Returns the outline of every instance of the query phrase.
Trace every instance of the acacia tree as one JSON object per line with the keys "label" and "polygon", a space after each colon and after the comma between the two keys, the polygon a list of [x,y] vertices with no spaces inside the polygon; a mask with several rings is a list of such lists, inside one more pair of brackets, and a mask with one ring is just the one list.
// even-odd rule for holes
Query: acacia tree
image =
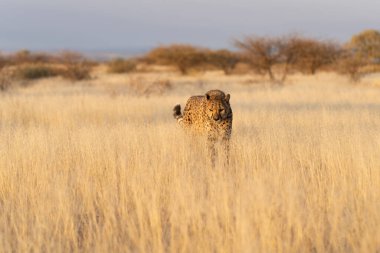
{"label": "acacia tree", "polygon": [[346,43],[342,50],[337,67],[339,72],[349,77],[351,81],[355,82],[359,81],[364,74],[363,71],[363,67],[369,64],[380,64],[380,32],[376,30],[366,30],[353,36],[350,41]]}
{"label": "acacia tree", "polygon": [[335,70],[339,73],[348,76],[349,79],[353,82],[358,82],[362,78],[364,73],[361,71],[363,67],[367,64],[367,62],[364,58],[360,57],[357,55],[350,49],[346,47],[347,48],[342,48],[342,49],[338,58],[337,63],[335,66]]}
{"label": "acacia tree", "polygon": [[146,57],[148,61],[153,63],[160,64],[170,65],[174,66],[184,75],[188,73],[189,69],[194,67],[206,61],[206,54],[204,49],[198,48],[190,45],[178,44],[173,45],[165,46],[158,47],[149,52]]}
{"label": "acacia tree", "polygon": [[331,64],[336,61],[341,51],[339,45],[335,43],[326,41],[320,41],[312,39],[306,38],[298,37],[293,40],[294,47],[297,54],[297,59],[295,63],[295,67],[299,70],[303,72],[307,72],[311,74],[315,74],[317,70],[326,65]]}
{"label": "acacia tree", "polygon": [[353,36],[347,45],[347,48],[352,51],[355,57],[362,58],[360,59],[370,63],[380,63],[380,32],[376,30],[366,30]]}
{"label": "acacia tree", "polygon": [[242,40],[238,40],[235,42],[235,46],[240,49],[244,59],[257,73],[262,74],[268,74],[271,80],[275,80],[273,72],[273,67],[278,61],[279,56],[278,49],[279,40],[271,38],[255,37],[247,37]]}
{"label": "acacia tree", "polygon": [[[267,74],[272,82],[284,82],[289,72],[290,66],[296,62],[298,55],[297,48],[294,42],[296,38],[295,36],[279,37],[265,37],[251,36],[235,42],[235,46],[240,49],[245,61],[257,72],[261,74]],[[282,66],[282,73],[280,78],[277,78],[274,72],[275,66]]]}

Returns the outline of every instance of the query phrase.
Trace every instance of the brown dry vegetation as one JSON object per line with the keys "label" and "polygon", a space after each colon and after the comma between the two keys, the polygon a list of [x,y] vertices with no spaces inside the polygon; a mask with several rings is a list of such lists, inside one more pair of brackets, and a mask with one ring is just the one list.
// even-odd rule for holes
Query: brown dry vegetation
{"label": "brown dry vegetation", "polygon": [[[312,77],[294,76],[288,81],[293,84],[280,88],[267,88],[261,85],[249,85],[252,76],[226,76],[214,72],[192,77],[163,74],[104,75],[98,72],[99,79],[83,81],[74,86],[62,80],[42,80],[32,87],[15,89],[0,96],[0,252],[378,252],[380,248],[380,122],[380,91],[377,87],[349,85],[343,78],[330,74],[318,74]],[[191,94],[201,94],[213,87],[230,92],[234,116],[233,142],[230,167],[217,166],[214,170],[207,167],[203,141],[187,138],[177,126],[171,115],[173,104],[184,103]],[[132,81],[137,79],[142,83],[152,83],[157,80],[170,80],[171,86],[162,95],[138,96],[129,89]],[[375,84],[379,78],[364,80]]]}
{"label": "brown dry vegetation", "polygon": [[112,60],[107,64],[108,66],[108,72],[111,73],[127,73],[135,71],[137,67],[137,63],[135,61],[131,60],[126,60],[121,58],[117,58]]}
{"label": "brown dry vegetation", "polygon": [[206,49],[196,47],[191,45],[179,44],[173,44],[175,45],[157,47],[150,52],[146,56],[146,61],[150,62],[154,64],[159,64],[175,66],[182,74],[188,74],[189,70],[206,62],[207,61],[206,54]]}
{"label": "brown dry vegetation", "polygon": [[307,38],[295,35],[280,37],[267,37],[249,36],[235,42],[236,45],[240,50],[243,60],[248,63],[255,72],[264,75],[268,75],[272,82],[284,83],[289,73],[298,71],[304,73],[315,74],[317,70],[329,65],[334,65],[341,54],[341,49],[338,44],[331,42]]}
{"label": "brown dry vegetation", "polygon": [[91,74],[92,69],[97,63],[89,60],[80,54],[75,52],[67,51],[60,52],[59,54],[52,54],[35,52],[31,52],[27,50],[23,50],[4,56],[0,54],[0,79],[3,74],[2,72],[11,73],[10,79],[11,81],[18,80],[28,81],[56,76],[61,76],[61,77],[71,81],[77,81],[89,79]]}
{"label": "brown dry vegetation", "polygon": [[[315,74],[318,70],[333,71],[348,76],[352,81],[357,82],[368,72],[378,72],[380,64],[380,32],[376,30],[367,30],[353,36],[350,41],[343,45],[331,41],[304,37],[299,35],[292,35],[272,37],[248,36],[235,41],[235,46],[238,51],[231,51],[226,49],[214,50],[199,47],[187,44],[175,44],[159,46],[142,56],[129,59],[113,59],[107,63],[109,73],[147,72],[148,69],[154,69],[155,65],[170,66],[185,75],[218,69],[223,71],[227,75],[253,72],[269,77],[270,82],[283,85],[289,74],[302,73]],[[57,75],[72,81],[79,81],[92,78],[91,73],[94,66],[98,65],[98,62],[91,61],[79,53],[67,51],[51,54],[40,52],[31,52],[26,49],[6,55],[0,54],[0,71],[5,68],[13,67],[19,79],[28,80],[40,79]]]}

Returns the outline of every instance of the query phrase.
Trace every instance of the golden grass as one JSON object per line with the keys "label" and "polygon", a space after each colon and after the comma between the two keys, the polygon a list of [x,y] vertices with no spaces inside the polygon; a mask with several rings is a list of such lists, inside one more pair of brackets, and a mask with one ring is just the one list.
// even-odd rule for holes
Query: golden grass
{"label": "golden grass", "polygon": [[[283,88],[267,88],[208,77],[182,77],[170,79],[176,87],[162,96],[138,97],[122,89],[129,79],[125,75],[118,81],[89,81],[78,86],[57,86],[50,80],[26,89],[19,89],[0,96],[0,252],[376,252],[380,251],[380,89],[349,85],[335,76],[320,75],[314,78],[294,77],[293,84]],[[177,126],[171,115],[173,105],[179,102],[183,105],[189,95],[202,93],[211,88],[220,88],[230,93],[234,114],[234,124],[230,168],[218,166],[214,170],[206,166],[207,158],[203,142],[187,138]],[[109,89],[119,93],[116,97]]]}

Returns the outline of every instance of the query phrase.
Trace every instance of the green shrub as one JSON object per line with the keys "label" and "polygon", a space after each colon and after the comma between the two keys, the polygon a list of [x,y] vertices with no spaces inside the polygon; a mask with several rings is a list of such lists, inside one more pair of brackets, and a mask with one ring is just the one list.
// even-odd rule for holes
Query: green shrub
{"label": "green shrub", "polygon": [[136,62],[133,60],[126,60],[119,58],[118,58],[111,61],[107,64],[107,71],[110,73],[127,73],[135,71],[137,66]]}

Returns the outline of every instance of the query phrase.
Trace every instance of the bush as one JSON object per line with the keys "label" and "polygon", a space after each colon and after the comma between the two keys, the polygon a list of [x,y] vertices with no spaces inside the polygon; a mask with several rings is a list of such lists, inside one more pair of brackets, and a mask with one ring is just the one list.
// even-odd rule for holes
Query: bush
{"label": "bush", "polygon": [[380,31],[374,30],[366,30],[353,36],[346,46],[355,56],[357,58],[361,58],[362,61],[366,61],[368,63],[366,64],[380,63]]}
{"label": "bush", "polygon": [[94,64],[86,59],[84,56],[78,53],[70,51],[63,51],[59,56],[60,61],[65,67],[65,69],[61,71],[61,75],[62,77],[72,81],[78,81],[82,80],[89,79],[92,68]]}
{"label": "bush", "polygon": [[110,73],[128,73],[136,70],[137,65],[135,61],[133,60],[126,60],[119,58],[118,58],[109,62],[107,66],[107,71]]}
{"label": "bush", "polygon": [[14,73],[14,76],[19,79],[26,80],[32,80],[51,77],[56,76],[60,74],[60,71],[56,68],[54,67],[41,64],[28,64],[17,67]]}
{"label": "bush", "polygon": [[358,82],[362,78],[363,74],[360,70],[366,65],[366,61],[362,58],[357,56],[353,54],[349,51],[345,51],[340,58],[337,67],[337,71],[342,74],[348,76],[350,80],[354,82]]}
{"label": "bush", "polygon": [[83,80],[90,79],[91,76],[90,75],[92,67],[91,65],[85,62],[81,63],[70,64],[66,65],[64,70],[62,70],[60,74],[62,77],[71,81],[78,81]]}
{"label": "bush", "polygon": [[229,75],[234,69],[239,62],[240,60],[240,56],[236,53],[232,52],[228,50],[222,49],[223,50],[211,51],[208,55],[208,60],[211,64],[219,69],[223,70],[226,75]]}
{"label": "bush", "polygon": [[176,45],[165,46],[159,47],[154,49],[147,54],[146,58],[146,62],[158,64],[169,65],[174,66],[184,75],[188,73],[189,69],[193,68],[198,65],[207,62],[206,50],[189,45],[175,44]]}
{"label": "bush", "polygon": [[13,65],[20,65],[29,63],[58,63],[59,59],[55,56],[50,54],[40,52],[36,53],[33,53],[27,50],[21,50],[9,56],[9,62]]}
{"label": "bush", "polygon": [[14,66],[15,71],[14,72],[13,77],[24,80],[30,80],[51,77],[60,75],[61,76],[72,81],[82,80],[90,78],[91,69],[96,64],[88,60],[85,57],[78,53],[69,51],[65,51],[57,55],[52,55],[44,53],[33,53],[27,50],[21,50],[7,57],[5,57],[0,54],[0,70],[5,66]]}

